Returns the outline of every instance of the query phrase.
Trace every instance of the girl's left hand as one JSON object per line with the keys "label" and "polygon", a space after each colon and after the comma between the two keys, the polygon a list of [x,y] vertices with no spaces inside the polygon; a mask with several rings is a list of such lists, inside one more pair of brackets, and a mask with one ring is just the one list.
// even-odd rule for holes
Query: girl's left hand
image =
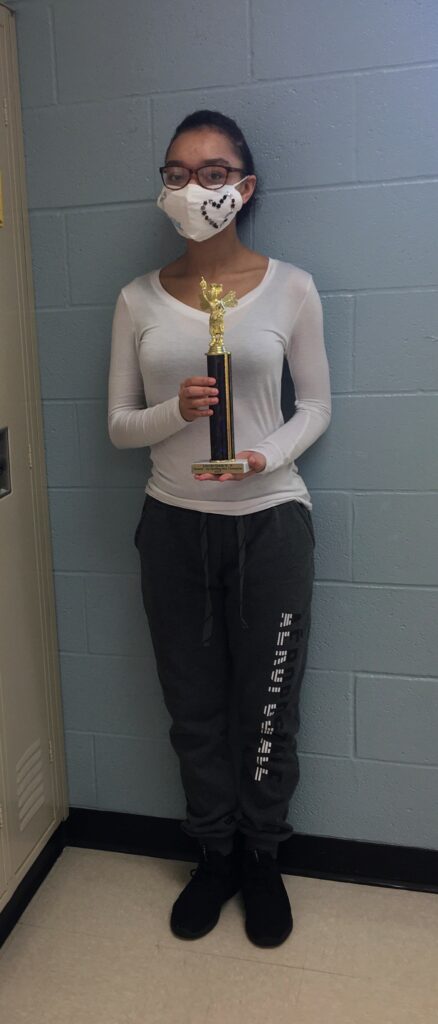
{"label": "girl's left hand", "polygon": [[266,465],[266,457],[261,453],[249,450],[250,451],[240,451],[235,457],[236,459],[243,458],[248,459],[251,468],[248,472],[235,474],[227,473],[217,475],[210,473],[194,474],[194,478],[198,480],[212,480],[220,482],[229,480],[238,481],[247,478],[255,473],[262,472]]}

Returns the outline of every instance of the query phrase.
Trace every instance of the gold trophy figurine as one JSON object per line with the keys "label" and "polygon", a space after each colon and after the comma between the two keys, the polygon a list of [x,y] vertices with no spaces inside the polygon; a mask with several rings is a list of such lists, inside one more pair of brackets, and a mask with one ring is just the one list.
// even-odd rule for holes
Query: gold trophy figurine
{"label": "gold trophy figurine", "polygon": [[215,474],[248,472],[250,467],[247,459],[235,460],[231,363],[231,353],[224,349],[224,317],[226,309],[237,305],[236,293],[232,290],[222,297],[223,286],[216,283],[208,284],[202,276],[200,283],[200,305],[202,310],[209,311],[210,346],[207,354],[207,376],[215,378],[219,394],[219,400],[210,417],[210,437],[211,457],[209,461],[197,462],[192,465],[192,473],[197,474],[208,472]]}
{"label": "gold trophy figurine", "polygon": [[202,276],[200,284],[201,291],[200,296],[200,305],[202,310],[210,311],[209,323],[210,335],[211,340],[208,354],[220,354],[224,353],[224,316],[226,308],[237,306],[238,302],[235,291],[231,290],[222,298],[223,286],[215,283],[208,285],[205,279]]}

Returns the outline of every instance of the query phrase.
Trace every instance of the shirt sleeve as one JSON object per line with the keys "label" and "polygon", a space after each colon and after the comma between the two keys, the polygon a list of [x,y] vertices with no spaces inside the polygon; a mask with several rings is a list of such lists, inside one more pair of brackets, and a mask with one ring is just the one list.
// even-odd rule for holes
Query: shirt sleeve
{"label": "shirt sleeve", "polygon": [[134,448],[151,445],[161,441],[189,424],[181,414],[177,395],[148,409],[146,405],[143,378],[140,369],[136,345],[136,332],[122,288],[119,294],[113,315],[111,349],[108,383],[108,432],[111,441],[116,448]]}
{"label": "shirt sleeve", "polygon": [[295,414],[285,423],[252,449],[266,455],[266,465],[262,473],[267,473],[292,462],[314,443],[327,428],[331,419],[331,400],[329,370],[324,341],[322,304],[312,276],[310,276],[307,290],[296,317],[286,351],[286,356],[295,388]]}

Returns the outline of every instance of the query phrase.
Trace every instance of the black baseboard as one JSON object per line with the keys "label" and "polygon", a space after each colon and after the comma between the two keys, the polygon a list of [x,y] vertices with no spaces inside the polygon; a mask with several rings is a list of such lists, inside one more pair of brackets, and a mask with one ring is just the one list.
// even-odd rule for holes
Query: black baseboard
{"label": "black baseboard", "polygon": [[[69,812],[69,817],[62,822],[24,878],[0,915],[0,946],[4,942],[65,846],[105,850],[194,862],[198,859],[199,845],[182,831],[180,820],[72,807]],[[427,849],[295,833],[291,838],[279,844],[278,862],[282,873],[379,886],[390,887],[438,893],[438,851]],[[236,839],[239,846],[243,845],[243,836],[238,832]]]}

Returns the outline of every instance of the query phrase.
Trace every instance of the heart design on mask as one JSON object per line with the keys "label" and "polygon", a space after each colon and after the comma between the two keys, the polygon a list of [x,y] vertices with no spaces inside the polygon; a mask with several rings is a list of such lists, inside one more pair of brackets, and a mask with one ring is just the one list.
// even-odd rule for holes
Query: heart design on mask
{"label": "heart design on mask", "polygon": [[[230,199],[230,192],[223,194],[220,200],[216,201],[212,199],[204,200],[201,206],[201,214],[210,225],[217,229],[222,228],[226,221],[234,212],[236,201],[234,196],[231,196],[231,202],[227,213],[222,218],[220,215],[226,207],[223,205],[227,199]],[[216,215],[212,210],[217,210]]]}

